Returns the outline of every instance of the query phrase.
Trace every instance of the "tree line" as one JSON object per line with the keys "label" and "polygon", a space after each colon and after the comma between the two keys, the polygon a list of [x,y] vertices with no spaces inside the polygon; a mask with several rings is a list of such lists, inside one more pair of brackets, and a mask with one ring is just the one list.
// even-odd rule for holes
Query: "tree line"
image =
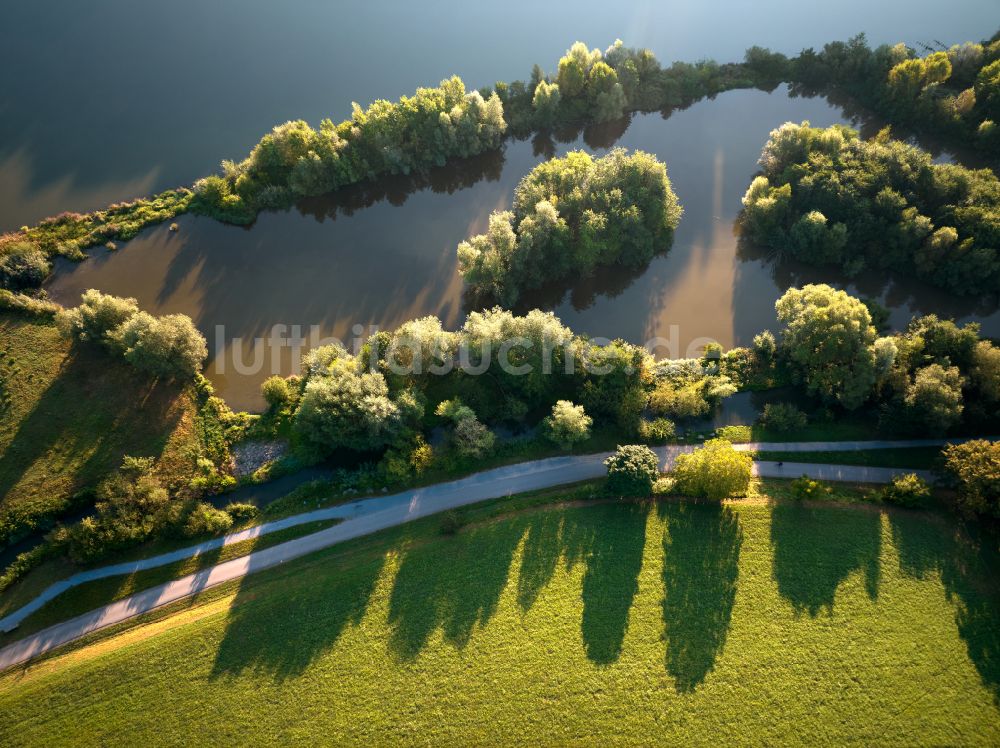
{"label": "tree line", "polygon": [[744,196],[741,222],[749,238],[787,256],[813,264],[836,265],[851,277],[869,267],[911,274],[959,295],[983,295],[1000,293],[1000,181],[990,169],[972,170],[956,164],[936,164],[924,150],[890,138],[886,129],[873,139],[861,140],[856,131],[838,124],[822,130],[803,124],[786,123],[772,132],[759,160],[763,174],[755,178]]}

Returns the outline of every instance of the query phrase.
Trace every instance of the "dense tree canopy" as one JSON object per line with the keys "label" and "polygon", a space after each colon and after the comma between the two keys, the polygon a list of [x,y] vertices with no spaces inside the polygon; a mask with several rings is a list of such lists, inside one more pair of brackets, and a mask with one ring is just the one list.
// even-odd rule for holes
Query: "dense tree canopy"
{"label": "dense tree canopy", "polygon": [[745,196],[742,223],[750,239],[808,263],[837,265],[850,275],[869,267],[895,270],[917,276],[957,294],[995,294],[1000,292],[1000,180],[989,170],[972,170],[953,164],[934,164],[929,153],[905,143],[889,139],[885,132],[872,140],[862,141],[854,130],[838,125],[823,130],[805,124],[786,123],[772,132],[759,160],[764,173],[753,180]]}
{"label": "dense tree canopy", "polygon": [[322,194],[341,187],[386,174],[406,174],[442,165],[450,158],[471,156],[499,147],[506,129],[501,100],[495,93],[485,98],[478,92],[467,92],[463,83],[457,76],[444,81],[437,88],[419,88],[413,97],[403,97],[396,103],[379,99],[365,110],[355,103],[352,118],[337,125],[327,118],[316,131],[301,119],[277,126],[256,145],[247,159],[239,163],[223,162],[223,174],[208,177],[196,183],[194,209],[233,222],[249,222],[261,208],[284,206],[297,197]]}
{"label": "dense tree canopy", "polygon": [[590,275],[599,265],[643,266],[657,253],[668,248],[682,212],[668,179],[665,166],[651,155],[639,151],[629,154],[619,148],[598,160],[579,150],[541,164],[523,178],[515,191],[513,209],[492,214],[487,232],[461,243],[458,248],[459,269],[469,284],[509,305],[514,303],[523,291],[539,287],[545,282]]}
{"label": "dense tree canopy", "polygon": [[933,50],[922,56],[903,44],[883,45],[871,50],[861,35],[848,41],[828,43],[820,52],[807,48],[787,66],[786,77],[806,92],[844,93],[893,121],[914,127],[920,131],[947,138],[964,147],[973,147],[994,155],[1000,153],[1000,132],[996,125],[1000,120],[1000,40],[995,36],[988,42],[956,44],[947,49]]}
{"label": "dense tree canopy", "polygon": [[139,310],[135,299],[115,297],[90,288],[83,294],[81,304],[77,307],[60,311],[56,316],[56,322],[63,334],[75,341],[86,343],[100,343],[121,356],[138,369],[158,377],[191,379],[200,371],[207,356],[207,342],[187,315],[169,315],[157,317]]}
{"label": "dense tree canopy", "polygon": [[809,393],[852,410],[858,407],[870,396],[875,382],[875,360],[872,348],[876,335],[868,309],[861,301],[821,283],[787,291],[776,303],[778,319],[786,324],[782,344],[795,373],[805,385]]}

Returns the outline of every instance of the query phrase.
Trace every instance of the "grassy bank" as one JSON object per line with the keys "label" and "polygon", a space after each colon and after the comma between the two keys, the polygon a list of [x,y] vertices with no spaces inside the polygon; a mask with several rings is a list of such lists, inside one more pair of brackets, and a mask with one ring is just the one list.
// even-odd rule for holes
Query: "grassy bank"
{"label": "grassy bank", "polygon": [[[47,627],[149,588],[280,543],[330,527],[338,522],[329,520],[304,524],[233,544],[193,557],[144,571],[93,581],[66,591],[27,618],[15,631],[0,635],[0,647]],[[5,599],[0,616],[15,610],[28,602],[52,583],[70,575],[75,569],[51,578],[49,573],[56,568],[48,565],[37,570],[44,573],[34,577],[30,574],[23,583],[14,588],[18,595]],[[196,541],[188,540],[174,545],[188,545]],[[151,551],[148,556],[156,555]]]}
{"label": "grassy bank", "polygon": [[764,497],[726,504],[588,502],[586,486],[464,509],[465,527],[455,536],[442,536],[436,517],[336,547],[224,587],[182,612],[0,679],[0,739],[6,744],[129,741],[166,745],[197,733],[203,742],[382,742],[493,743],[513,740],[567,744],[603,738],[628,742],[996,743],[1000,738],[997,701],[1000,622],[994,544],[974,544],[941,516],[860,506],[808,506],[763,500],[774,483],[763,483]]}
{"label": "grassy bank", "polygon": [[158,457],[165,482],[191,473],[196,447],[194,399],[184,390],[162,383],[155,383],[99,350],[73,348],[60,338],[52,320],[0,312],[0,383],[4,398],[0,408],[0,544],[9,536],[23,533],[74,506],[73,494],[90,487],[119,465],[124,454]]}

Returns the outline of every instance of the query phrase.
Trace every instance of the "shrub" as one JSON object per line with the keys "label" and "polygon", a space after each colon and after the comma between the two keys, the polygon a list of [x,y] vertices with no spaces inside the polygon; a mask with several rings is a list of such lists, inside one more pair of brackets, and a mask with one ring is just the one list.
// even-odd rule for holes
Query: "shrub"
{"label": "shrub", "polygon": [[261,392],[270,410],[275,411],[279,409],[291,400],[291,393],[287,379],[278,375],[274,375],[266,379],[261,386]]}
{"label": "shrub", "polygon": [[885,502],[896,505],[907,507],[917,506],[925,502],[931,495],[930,487],[926,482],[914,473],[894,477],[890,483],[882,490],[882,497]]}
{"label": "shrub", "polygon": [[409,454],[409,463],[411,468],[415,474],[419,475],[427,471],[434,463],[435,455],[433,447],[427,443],[423,436],[418,434],[415,438],[413,446]]}
{"label": "shrub", "polygon": [[0,309],[4,309],[24,313],[31,316],[42,317],[53,317],[61,311],[62,307],[53,302],[20,293],[14,293],[5,289],[0,289]]}
{"label": "shrub", "polygon": [[182,529],[183,536],[192,537],[203,535],[217,535],[229,530],[233,524],[233,517],[225,511],[220,510],[205,502],[199,502],[193,508],[188,515]]}
{"label": "shrub", "polygon": [[659,459],[651,449],[642,445],[618,446],[614,454],[604,461],[607,468],[607,483],[609,491],[620,496],[646,496],[650,494],[654,484],[659,475]]}
{"label": "shrub", "polygon": [[664,418],[656,418],[652,420],[644,420],[640,422],[639,431],[640,437],[645,441],[660,444],[665,443],[673,439],[676,434],[676,428],[674,423],[668,419]]}
{"label": "shrub", "polygon": [[807,425],[807,415],[791,403],[767,403],[764,408],[760,420],[761,425],[770,430],[781,433],[798,431]]}
{"label": "shrub", "polygon": [[769,366],[774,359],[777,349],[777,344],[774,335],[769,330],[765,330],[754,336],[753,341],[752,349],[755,362],[759,365],[763,367]]}
{"label": "shrub", "polygon": [[551,415],[545,419],[544,424],[546,433],[549,439],[564,449],[569,450],[576,443],[587,440],[590,436],[590,431],[592,424],[592,418],[586,414],[583,406],[575,405],[569,400],[559,400],[553,407]]}
{"label": "shrub", "polygon": [[474,416],[460,420],[454,427],[454,441],[457,451],[462,455],[467,457],[480,458],[485,456],[492,452],[495,442],[495,435]]}
{"label": "shrub", "polygon": [[818,499],[831,493],[831,489],[820,481],[814,480],[804,475],[799,478],[792,481],[791,487],[794,498],[802,500]]}
{"label": "shrub", "polygon": [[125,360],[140,370],[145,371],[155,376],[180,379],[191,379],[200,371],[208,353],[206,340],[195,327],[191,319],[185,315],[168,315],[158,318],[144,312],[138,312],[109,335],[115,344],[122,349]]}
{"label": "shrub", "polygon": [[702,381],[677,385],[667,379],[657,384],[649,399],[650,409],[657,414],[680,420],[691,419],[706,415],[709,411],[710,405],[706,398],[704,385]]}
{"label": "shrub", "polygon": [[752,430],[750,426],[744,425],[728,425],[716,429],[716,436],[732,443],[747,443],[752,441]]}
{"label": "shrub", "polygon": [[752,472],[753,459],[750,453],[736,450],[730,442],[717,438],[706,441],[704,446],[691,453],[678,455],[671,473],[675,480],[675,489],[683,495],[713,499],[721,499],[732,496],[744,496],[749,488]]}
{"label": "shrub", "polygon": [[983,440],[974,440],[961,444],[949,445],[943,450],[944,462],[944,475],[956,487],[956,505],[961,512],[988,515],[1000,518],[1000,443]]}
{"label": "shrub", "polygon": [[66,536],[70,558],[76,562],[87,563],[102,559],[112,552],[134,545],[147,539],[167,523],[170,500],[169,495],[154,476],[144,472],[137,473],[136,469],[149,463],[132,462],[123,470],[102,481],[97,490],[96,515],[85,518],[68,530]]}
{"label": "shrub", "polygon": [[0,245],[0,287],[14,291],[39,287],[49,273],[51,268],[45,253],[36,245],[29,241],[17,241]]}
{"label": "shrub", "polygon": [[239,502],[234,502],[227,505],[224,510],[232,519],[235,522],[240,522],[252,519],[259,515],[259,509],[254,504]]}

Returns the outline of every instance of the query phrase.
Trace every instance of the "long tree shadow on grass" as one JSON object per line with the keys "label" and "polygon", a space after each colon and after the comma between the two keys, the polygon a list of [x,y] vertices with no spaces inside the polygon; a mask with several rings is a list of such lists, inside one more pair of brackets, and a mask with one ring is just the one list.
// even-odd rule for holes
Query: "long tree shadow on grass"
{"label": "long tree shadow on grass", "polygon": [[321,565],[315,565],[305,574],[282,570],[261,585],[252,577],[245,578],[231,608],[223,639],[218,648],[211,676],[238,675],[247,669],[269,675],[280,681],[301,675],[317,658],[333,647],[349,624],[357,625],[362,619],[385,563],[385,555],[379,551],[345,563],[335,559]]}
{"label": "long tree shadow on grass", "polygon": [[847,508],[806,506],[783,502],[773,506],[771,518],[771,544],[773,548],[773,573],[780,595],[790,602],[796,611],[816,616],[824,609],[832,615],[837,588],[853,573],[860,571],[864,576],[866,593],[874,601],[878,595],[881,533],[879,512]]}
{"label": "long tree shadow on grass", "polygon": [[389,622],[392,629],[390,646],[399,659],[410,660],[419,654],[437,630],[447,642],[462,649],[480,626],[486,625],[497,609],[498,601],[510,578],[512,561],[520,544],[522,551],[515,596],[522,612],[529,610],[562,562],[568,569],[583,562],[581,638],[588,657],[599,664],[615,661],[620,654],[643,557],[647,508],[639,505],[601,504],[590,507],[561,510],[542,510],[529,515],[469,529],[440,542],[420,544],[404,551],[390,599]]}
{"label": "long tree shadow on grass", "polygon": [[665,665],[668,672],[674,679],[677,691],[684,693],[693,692],[705,679],[725,645],[736,594],[742,532],[737,515],[728,507],[720,504],[670,503],[660,503],[660,516],[665,519],[663,581],[664,585],[663,618],[666,647]]}
{"label": "long tree shadow on grass", "polygon": [[992,692],[994,700],[1000,703],[1000,582],[997,575],[1000,568],[1000,539],[995,528],[983,528],[972,522],[930,521],[924,513],[894,512],[889,515],[901,570],[909,576],[920,579],[939,574],[948,598],[955,606],[955,619],[959,634],[966,644],[968,654],[984,683]]}
{"label": "long tree shadow on grass", "polygon": [[[620,655],[634,597],[638,589],[638,577],[642,567],[648,511],[648,506],[637,504],[603,504],[585,513],[576,512],[567,514],[567,523],[577,518],[591,530],[589,547],[585,556],[586,568],[582,585],[583,608],[581,630],[586,653],[591,662],[606,664],[616,661]],[[581,533],[568,533],[579,538]]]}
{"label": "long tree shadow on grass", "polygon": [[440,629],[445,640],[461,649],[467,644],[476,627],[485,625],[495,612],[500,595],[506,585],[514,553],[525,530],[526,521],[510,520],[464,531],[453,537],[416,545],[404,551],[390,596],[389,623],[391,628],[390,647],[400,659],[409,660],[419,654],[435,631]]}
{"label": "long tree shadow on grass", "polygon": [[[99,351],[79,349],[70,353],[57,375],[19,424],[15,435],[0,457],[0,503],[6,512],[13,509],[27,521],[43,517],[51,517],[68,508],[70,494],[94,482],[118,466],[125,454],[140,456],[159,456],[181,416],[177,387],[164,383],[155,383]],[[26,480],[25,490],[38,494],[40,498],[26,501],[14,491]],[[40,460],[45,460],[44,468],[37,467]]]}

